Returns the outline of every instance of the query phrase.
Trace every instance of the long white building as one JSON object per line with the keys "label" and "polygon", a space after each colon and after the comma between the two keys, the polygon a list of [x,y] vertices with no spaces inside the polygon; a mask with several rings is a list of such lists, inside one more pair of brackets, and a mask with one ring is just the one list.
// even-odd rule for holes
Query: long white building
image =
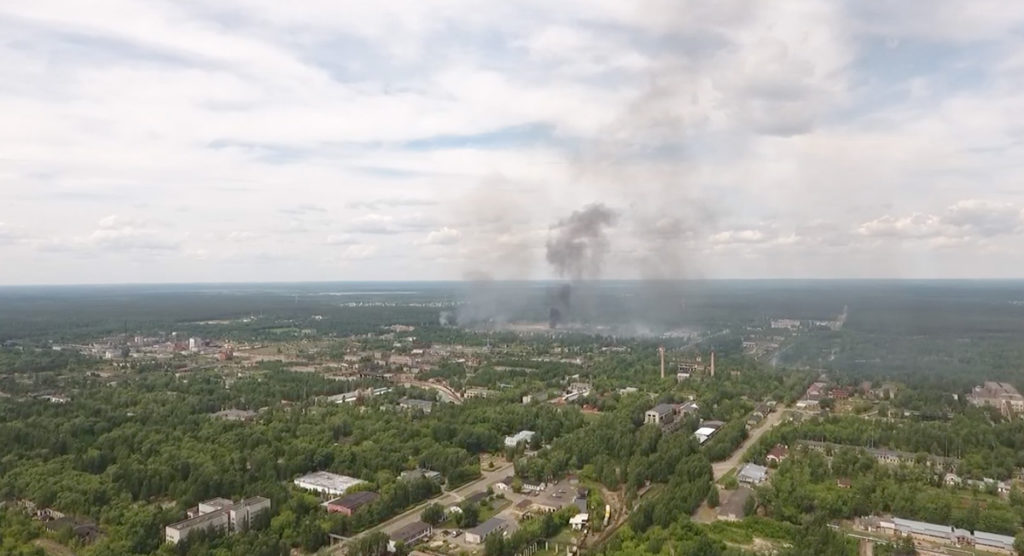
{"label": "long white building", "polygon": [[296,486],[302,489],[330,496],[341,496],[350,488],[365,481],[355,478],[323,471],[318,471],[297,478],[293,481]]}
{"label": "long white building", "polygon": [[165,527],[165,541],[174,544],[187,539],[194,532],[226,531],[235,532],[247,530],[255,517],[271,508],[271,501],[263,497],[251,497],[236,503],[224,498],[216,498],[199,503],[199,505],[188,512],[189,518]]}

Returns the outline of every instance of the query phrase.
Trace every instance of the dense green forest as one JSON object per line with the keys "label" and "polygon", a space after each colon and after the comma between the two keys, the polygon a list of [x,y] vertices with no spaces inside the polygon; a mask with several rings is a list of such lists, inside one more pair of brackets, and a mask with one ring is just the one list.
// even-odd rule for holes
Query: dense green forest
{"label": "dense green forest", "polygon": [[[56,507],[69,514],[97,521],[105,534],[97,544],[82,549],[84,554],[150,553],[162,548],[162,525],[181,519],[185,508],[211,497],[265,496],[273,500],[275,514],[266,530],[214,540],[240,554],[239,546],[256,541],[281,550],[294,546],[312,550],[326,542],[326,533],[349,534],[363,529],[437,492],[429,480],[421,484],[395,480],[401,471],[421,466],[440,471],[452,486],[479,475],[476,453],[501,450],[503,435],[523,429],[535,429],[546,442],[584,425],[577,409],[519,405],[499,407],[481,401],[460,406],[440,406],[428,417],[364,406],[315,403],[312,394],[337,388],[337,383],[311,375],[278,371],[235,381],[228,390],[218,374],[192,374],[182,381],[166,374],[142,375],[116,387],[86,382],[72,393],[73,401],[64,405],[32,400],[0,401],[0,440],[7,448],[0,462],[0,499],[29,499],[41,507]],[[383,495],[373,507],[350,518],[321,512],[314,498],[293,490],[288,481],[312,470],[330,470],[365,479]],[[250,424],[213,420],[209,414],[225,407],[256,408],[276,399]],[[402,392],[397,390],[374,401],[391,408]]]}

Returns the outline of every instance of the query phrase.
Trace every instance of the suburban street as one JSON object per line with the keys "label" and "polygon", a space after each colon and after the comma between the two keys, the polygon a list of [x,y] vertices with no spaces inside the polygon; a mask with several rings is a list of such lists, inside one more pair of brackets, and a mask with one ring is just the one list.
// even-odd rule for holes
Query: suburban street
{"label": "suburban street", "polygon": [[720,479],[732,469],[739,465],[746,450],[766,432],[774,427],[780,422],[785,411],[785,407],[776,407],[774,411],[767,416],[749,435],[747,439],[738,447],[728,459],[713,464],[713,476],[716,481]]}
{"label": "suburban street", "polygon": [[[443,493],[439,496],[426,501],[403,513],[379,525],[352,537],[352,540],[373,532],[391,533],[411,523],[419,521],[420,514],[425,507],[436,502],[445,507],[461,502],[464,498],[474,493],[486,490],[487,487],[513,473],[513,463],[506,463],[491,470],[483,470],[481,478],[460,487],[454,490]],[[345,543],[340,543],[330,549],[330,554],[343,554],[342,548]]]}

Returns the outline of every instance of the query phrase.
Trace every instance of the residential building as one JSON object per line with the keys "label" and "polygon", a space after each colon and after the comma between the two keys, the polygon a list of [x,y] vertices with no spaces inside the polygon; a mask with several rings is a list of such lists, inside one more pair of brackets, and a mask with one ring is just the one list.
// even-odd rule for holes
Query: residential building
{"label": "residential building", "polygon": [[323,495],[336,497],[344,495],[348,489],[365,481],[351,477],[323,471],[318,471],[299,477],[294,480],[294,485],[302,489],[307,490]]}
{"label": "residential building", "polygon": [[358,491],[329,501],[325,503],[328,513],[340,513],[347,516],[351,516],[360,508],[372,503],[380,498],[378,493],[370,491]]}
{"label": "residential building", "polygon": [[506,448],[514,448],[522,444],[529,444],[532,440],[536,433],[534,431],[524,430],[513,435],[505,437],[504,444]]}
{"label": "residential building", "polygon": [[646,412],[644,420],[645,424],[652,424],[659,425],[672,423],[675,413],[675,407],[670,404],[658,404]]}
{"label": "residential building", "polygon": [[768,470],[766,467],[750,463],[743,465],[737,474],[737,480],[742,484],[754,485],[755,486],[760,484],[767,480],[768,474]]}
{"label": "residential building", "polygon": [[766,463],[778,465],[779,464],[788,457],[788,447],[782,444],[776,444],[768,453],[765,459]]}
{"label": "residential building", "polygon": [[389,550],[393,552],[396,550],[398,544],[403,544],[406,546],[412,546],[430,537],[433,531],[431,525],[421,521],[417,521],[403,527],[389,535],[390,540],[389,545]]}
{"label": "residential building", "polygon": [[733,492],[718,509],[718,519],[729,521],[737,521],[742,519],[747,516],[745,510],[748,499],[753,495],[753,489],[743,486]]}
{"label": "residential building", "polygon": [[165,541],[175,544],[185,540],[192,534],[196,532],[226,531],[235,532],[247,530],[255,517],[271,508],[271,503],[269,499],[262,497],[251,497],[236,503],[220,497],[202,502],[194,509],[188,512],[189,518],[165,527]]}
{"label": "residential building", "polygon": [[510,492],[512,489],[512,485],[514,478],[513,476],[508,476],[493,484],[494,491],[505,492]]}
{"label": "residential building", "polygon": [[504,534],[509,525],[507,521],[498,517],[494,517],[466,532],[465,536],[466,542],[473,544],[482,544],[489,536],[497,534]]}

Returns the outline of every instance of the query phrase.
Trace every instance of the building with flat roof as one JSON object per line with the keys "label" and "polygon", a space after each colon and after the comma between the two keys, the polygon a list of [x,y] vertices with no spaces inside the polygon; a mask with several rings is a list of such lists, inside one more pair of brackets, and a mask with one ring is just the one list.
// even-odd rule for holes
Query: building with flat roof
{"label": "building with flat roof", "polygon": [[473,544],[481,544],[490,536],[496,534],[504,534],[509,525],[507,521],[498,517],[494,517],[466,532],[466,542]]}
{"label": "building with flat roof", "polygon": [[271,508],[271,501],[263,497],[251,497],[236,503],[224,498],[216,498],[202,502],[193,510],[188,513],[189,517],[182,521],[174,523],[165,527],[165,541],[174,544],[185,540],[192,534],[198,532],[210,532],[214,531],[235,532],[247,530],[255,517]]}
{"label": "building with flat roof", "polygon": [[709,427],[699,427],[694,433],[694,435],[697,439],[700,444],[703,444],[717,432],[717,428]]}
{"label": "building with flat roof", "polygon": [[380,498],[378,493],[370,491],[359,491],[329,501],[325,503],[328,513],[339,513],[349,516],[353,515],[356,511],[362,507],[372,503]]}
{"label": "building with flat roof", "polygon": [[329,496],[339,496],[344,495],[349,488],[365,482],[356,478],[323,471],[318,471],[297,478],[293,481],[296,486],[302,489]]}
{"label": "building with flat roof", "polygon": [[1012,384],[992,381],[986,381],[980,386],[976,386],[968,396],[970,403],[977,406],[989,406],[997,408],[1001,413],[1007,416],[1024,412],[1024,398]]}

